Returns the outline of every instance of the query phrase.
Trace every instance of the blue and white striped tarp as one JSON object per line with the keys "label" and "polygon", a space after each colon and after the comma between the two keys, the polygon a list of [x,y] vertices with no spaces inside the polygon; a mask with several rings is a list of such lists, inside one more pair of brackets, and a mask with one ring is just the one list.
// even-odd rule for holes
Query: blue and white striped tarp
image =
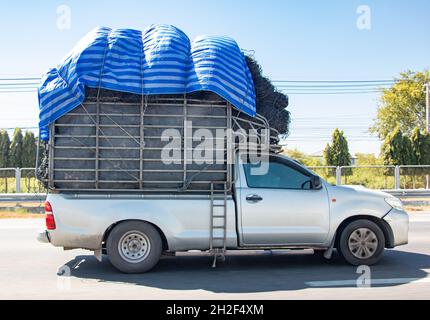
{"label": "blue and white striped tarp", "polygon": [[50,69],[44,77],[38,91],[40,112],[39,117],[40,137],[44,140],[49,140],[48,125],[81,104],[85,98],[85,86],[146,95],[157,94],[181,94],[199,91],[210,91],[217,94],[248,115],[255,116],[256,112],[255,92],[252,77],[242,52],[234,40],[223,36],[200,36],[191,42],[185,33],[173,26],[167,25],[152,25],[144,31],[125,29],[114,30],[103,27],[96,28],[83,38],[66,58],[56,68]]}

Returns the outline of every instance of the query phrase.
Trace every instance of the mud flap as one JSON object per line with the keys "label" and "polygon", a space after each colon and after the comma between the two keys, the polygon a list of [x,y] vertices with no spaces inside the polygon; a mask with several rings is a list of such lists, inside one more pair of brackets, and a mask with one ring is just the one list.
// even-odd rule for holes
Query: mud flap
{"label": "mud flap", "polygon": [[102,262],[102,249],[100,248],[101,249],[94,250],[94,255],[96,259],[100,262]]}
{"label": "mud flap", "polygon": [[333,251],[335,243],[336,238],[336,234],[338,233],[335,233],[333,237],[333,239],[329,248],[324,252],[323,257],[328,260],[332,258]]}

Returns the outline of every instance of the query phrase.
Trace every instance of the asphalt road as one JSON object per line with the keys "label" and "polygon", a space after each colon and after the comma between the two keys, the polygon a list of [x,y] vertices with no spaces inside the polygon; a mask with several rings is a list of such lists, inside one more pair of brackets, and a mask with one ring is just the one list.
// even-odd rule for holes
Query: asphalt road
{"label": "asphalt road", "polygon": [[43,228],[44,219],[22,220],[0,220],[0,299],[203,299],[430,299],[430,213],[411,214],[410,244],[392,250],[388,250],[379,264],[370,268],[371,287],[357,287],[357,268],[344,264],[337,256],[329,262],[325,262],[312,255],[312,251],[240,253],[230,253],[225,262],[220,264],[215,270],[211,268],[211,257],[189,253],[175,257],[163,257],[158,266],[150,274],[130,275],[118,273],[109,263],[106,257],[101,264],[94,258],[91,252],[82,250],[65,251],[47,244],[38,243],[35,239],[37,230]]}

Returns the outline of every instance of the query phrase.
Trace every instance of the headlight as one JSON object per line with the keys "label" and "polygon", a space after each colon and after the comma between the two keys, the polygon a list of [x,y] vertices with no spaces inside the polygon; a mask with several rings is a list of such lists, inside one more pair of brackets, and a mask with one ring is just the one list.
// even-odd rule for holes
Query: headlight
{"label": "headlight", "polygon": [[403,211],[403,205],[401,201],[398,198],[390,197],[389,198],[385,198],[386,203],[387,203],[393,208],[398,210]]}

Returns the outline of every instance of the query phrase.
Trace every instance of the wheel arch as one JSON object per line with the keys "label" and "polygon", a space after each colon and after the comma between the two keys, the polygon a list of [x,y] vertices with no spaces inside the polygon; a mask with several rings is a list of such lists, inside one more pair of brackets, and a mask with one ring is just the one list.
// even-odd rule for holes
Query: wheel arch
{"label": "wheel arch", "polygon": [[105,250],[106,248],[106,242],[112,230],[118,225],[125,222],[136,221],[143,222],[147,223],[151,225],[156,229],[160,236],[162,241],[162,247],[163,251],[168,251],[169,249],[169,245],[167,239],[167,238],[161,228],[155,224],[151,222],[146,220],[134,219],[125,219],[116,222],[110,225],[105,231],[102,238],[102,249]]}
{"label": "wheel arch", "polygon": [[352,216],[347,218],[341,222],[336,231],[336,235],[334,247],[338,248],[340,236],[345,227],[352,222],[358,220],[368,220],[374,222],[382,231],[384,235],[385,239],[385,248],[394,248],[394,237],[393,232],[391,228],[388,223],[381,218],[369,215],[358,215]]}

